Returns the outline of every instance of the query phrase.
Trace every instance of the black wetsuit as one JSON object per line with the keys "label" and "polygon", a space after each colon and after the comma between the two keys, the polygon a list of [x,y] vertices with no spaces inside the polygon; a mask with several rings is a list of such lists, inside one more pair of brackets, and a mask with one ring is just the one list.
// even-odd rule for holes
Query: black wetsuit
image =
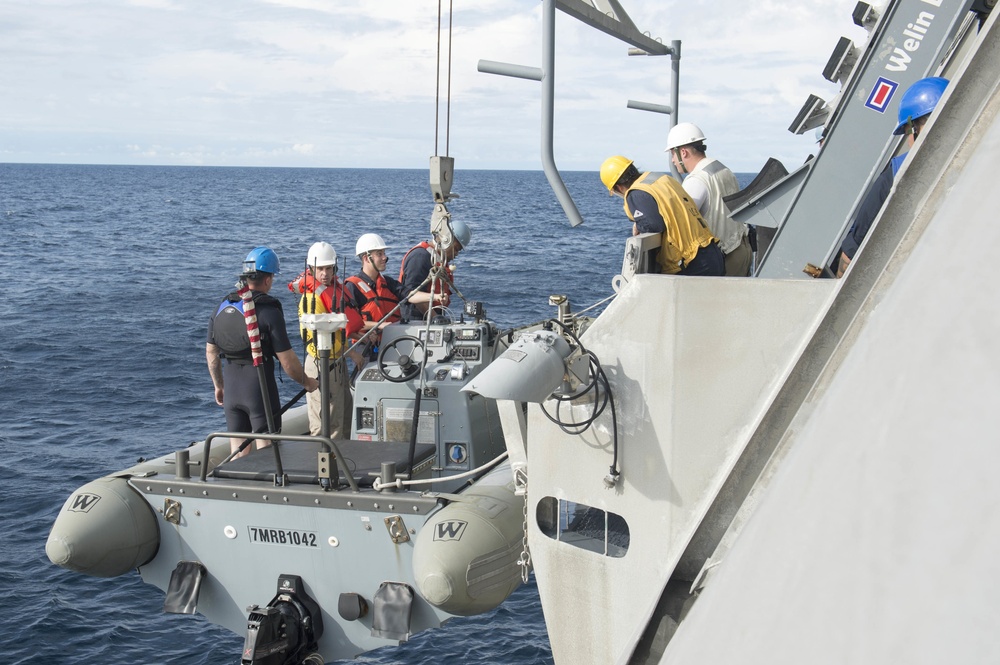
{"label": "black wetsuit", "polygon": [[[239,296],[235,292],[229,294],[209,320],[207,342],[219,346],[223,356],[224,406],[227,430],[236,432],[267,431],[267,418],[258,373],[253,363]],[[276,427],[280,429],[280,402],[274,372],[276,354],[291,349],[281,305],[275,298],[259,292],[252,292],[261,338],[261,347],[265,359],[264,374]]]}

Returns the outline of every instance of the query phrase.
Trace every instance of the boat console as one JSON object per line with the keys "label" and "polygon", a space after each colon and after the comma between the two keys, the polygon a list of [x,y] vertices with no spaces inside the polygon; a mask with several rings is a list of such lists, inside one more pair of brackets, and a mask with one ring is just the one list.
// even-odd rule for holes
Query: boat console
{"label": "boat console", "polygon": [[[435,316],[430,321],[392,324],[384,328],[377,353],[360,371],[355,381],[354,404],[350,439],[357,441],[408,442],[415,438],[415,445],[432,445],[438,453],[431,471],[433,478],[476,468],[504,451],[504,444],[495,402],[461,392],[462,388],[498,355],[499,336],[495,325],[483,317],[481,304],[473,303],[466,309],[473,313],[473,320],[453,320],[447,316]],[[414,434],[414,410],[419,413]]]}

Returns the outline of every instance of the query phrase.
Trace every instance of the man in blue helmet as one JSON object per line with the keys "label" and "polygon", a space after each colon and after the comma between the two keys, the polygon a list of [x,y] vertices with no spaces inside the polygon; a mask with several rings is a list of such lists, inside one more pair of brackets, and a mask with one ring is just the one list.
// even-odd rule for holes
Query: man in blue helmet
{"label": "man in blue helmet", "polygon": [[[403,320],[421,319],[431,306],[447,306],[450,301],[450,289],[446,279],[452,279],[450,261],[471,242],[471,230],[467,224],[460,220],[454,219],[449,221],[452,232],[452,243],[443,250],[443,256],[438,256],[434,243],[426,241],[417,244],[406,253],[401,262],[399,280],[402,284],[404,294],[410,294],[417,288],[420,292],[432,294],[426,299],[415,299],[403,305],[401,312]],[[425,283],[429,276],[437,277]]]}
{"label": "man in blue helmet", "polygon": [[[254,305],[264,361],[263,372],[259,374],[254,365],[243,300],[237,291],[229,293],[210,318],[206,347],[206,358],[215,393],[215,400],[225,411],[227,430],[233,432],[267,431],[268,423],[261,382],[265,384],[275,431],[280,430],[280,403],[274,375],[274,357],[278,359],[286,373],[309,392],[318,389],[318,379],[306,376],[302,365],[289,340],[280,302],[268,294],[273,285],[274,275],[281,272],[278,258],[271,248],[257,247],[246,256],[241,280],[245,280]],[[233,437],[230,448],[235,452],[243,440]],[[257,448],[268,446],[270,441],[257,440]]]}
{"label": "man in blue helmet", "polygon": [[[858,210],[850,230],[842,243],[835,276],[841,277],[847,268],[880,211],[893,185],[895,175],[901,167],[908,152],[893,158],[885,169],[875,181]],[[894,135],[906,134],[908,149],[912,147],[917,137],[934,110],[948,84],[948,80],[940,77],[927,77],[914,82],[905,92],[900,102],[897,126],[894,131]]]}

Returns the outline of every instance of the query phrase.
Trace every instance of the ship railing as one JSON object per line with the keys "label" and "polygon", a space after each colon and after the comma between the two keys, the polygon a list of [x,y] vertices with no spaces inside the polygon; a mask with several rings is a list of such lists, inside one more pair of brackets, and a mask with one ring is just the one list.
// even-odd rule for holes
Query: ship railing
{"label": "ship railing", "polygon": [[[211,444],[214,439],[225,437],[233,439],[260,439],[272,441],[285,441],[317,443],[325,450],[319,455],[334,455],[328,461],[326,473],[320,473],[321,478],[329,478],[335,487],[339,480],[339,472],[336,467],[336,461],[344,459],[337,445],[331,438],[321,436],[262,433],[232,432],[213,432],[207,436],[204,442],[204,459],[208,461],[211,448]],[[286,480],[281,459],[280,446],[273,445],[275,460],[275,469],[274,480],[276,485],[283,485]],[[345,467],[344,472],[345,478],[353,491],[360,492],[357,482],[351,473]],[[207,481],[208,467],[207,463],[201,466],[200,475],[201,481]]]}

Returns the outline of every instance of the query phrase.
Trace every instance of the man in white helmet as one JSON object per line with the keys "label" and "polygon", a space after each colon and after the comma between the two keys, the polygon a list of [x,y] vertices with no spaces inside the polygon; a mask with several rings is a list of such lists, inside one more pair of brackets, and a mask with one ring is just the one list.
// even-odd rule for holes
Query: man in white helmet
{"label": "man in white helmet", "polygon": [[[398,305],[407,295],[401,282],[385,273],[388,260],[387,252],[388,246],[380,235],[373,233],[367,233],[358,238],[356,245],[356,254],[361,262],[361,271],[345,280],[345,288],[358,307],[364,319],[365,330],[370,330],[381,322],[385,324],[399,321],[401,317]],[[412,303],[428,303],[431,299],[431,293],[418,292],[408,300]],[[437,292],[434,296],[435,305],[445,302],[445,295]]]}
{"label": "man in white helmet", "polygon": [[723,198],[739,191],[739,184],[733,172],[718,160],[706,156],[705,136],[701,129],[691,123],[679,123],[669,131],[667,150],[670,154],[672,162],[679,172],[684,175],[682,186],[694,201],[714,236],[719,239],[720,247],[725,255],[726,276],[749,276],[752,265],[752,250],[749,243],[747,226],[731,218]]}
{"label": "man in white helmet", "polygon": [[[362,318],[355,305],[336,278],[337,256],[333,247],[327,242],[316,242],[308,250],[306,270],[288,285],[289,290],[301,295],[299,303],[299,315],[338,312],[344,313],[348,320],[346,329],[335,334],[330,365],[330,377],[329,438],[348,438],[350,434],[350,424],[348,417],[352,409],[349,375],[344,356],[348,343],[347,338],[358,332],[362,326]],[[300,325],[300,333],[306,346],[305,371],[308,377],[319,377],[321,364],[313,331]],[[322,397],[318,391],[306,394],[310,433],[315,436],[322,432]],[[355,359],[358,363],[362,360],[359,354]]]}

